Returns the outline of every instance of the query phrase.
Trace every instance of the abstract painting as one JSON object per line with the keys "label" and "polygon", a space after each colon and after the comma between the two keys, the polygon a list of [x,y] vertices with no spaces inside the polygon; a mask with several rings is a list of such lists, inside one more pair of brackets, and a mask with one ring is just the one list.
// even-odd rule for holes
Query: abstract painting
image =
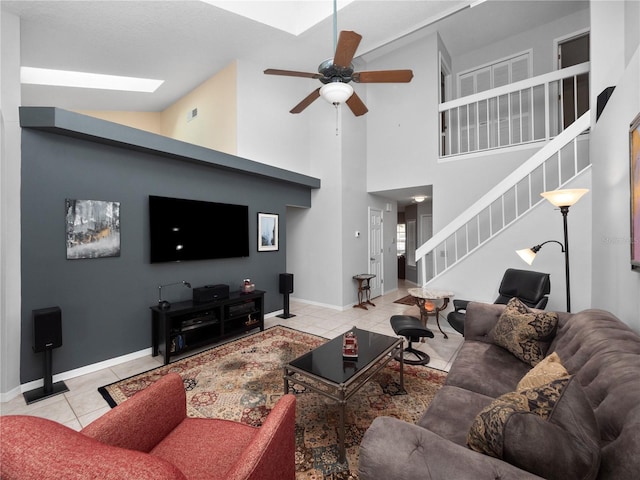
{"label": "abstract painting", "polygon": [[92,200],[65,199],[66,217],[66,245],[67,259],[82,259],[120,256],[120,202]]}

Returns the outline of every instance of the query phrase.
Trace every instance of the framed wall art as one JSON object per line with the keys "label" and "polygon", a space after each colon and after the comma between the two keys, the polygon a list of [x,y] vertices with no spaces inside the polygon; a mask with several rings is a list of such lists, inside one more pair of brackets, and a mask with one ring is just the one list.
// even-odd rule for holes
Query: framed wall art
{"label": "framed wall art", "polygon": [[630,191],[631,203],[630,207],[631,221],[631,237],[630,241],[631,247],[631,268],[640,271],[640,114],[638,114],[631,124],[630,129]]}
{"label": "framed wall art", "polygon": [[278,251],[279,247],[279,217],[277,214],[263,213],[258,213],[258,252],[274,251]]}
{"label": "framed wall art", "polygon": [[120,256],[120,202],[92,200],[65,199],[66,217],[66,247],[67,259],[82,259]]}

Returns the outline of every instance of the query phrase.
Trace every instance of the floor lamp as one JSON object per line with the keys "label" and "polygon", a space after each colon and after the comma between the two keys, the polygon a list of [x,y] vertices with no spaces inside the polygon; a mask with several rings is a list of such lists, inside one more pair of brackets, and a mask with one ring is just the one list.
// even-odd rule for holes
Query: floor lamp
{"label": "floor lamp", "polygon": [[555,206],[560,208],[561,213],[563,217],[564,241],[564,245],[560,242],[553,240],[546,241],[529,249],[520,250],[516,252],[530,265],[538,252],[544,244],[551,242],[559,243],[565,255],[566,296],[567,312],[571,312],[570,291],[569,245],[568,240],[567,216],[570,207],[576,203],[582,196],[588,192],[588,189],[566,189],[564,190],[557,190],[540,193],[542,196]]}

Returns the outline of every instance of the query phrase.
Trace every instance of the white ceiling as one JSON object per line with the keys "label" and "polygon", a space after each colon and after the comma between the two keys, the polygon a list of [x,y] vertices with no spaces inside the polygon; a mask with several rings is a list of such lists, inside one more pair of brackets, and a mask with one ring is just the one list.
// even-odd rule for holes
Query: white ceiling
{"label": "white ceiling", "polygon": [[[24,66],[160,79],[165,83],[155,93],[141,93],[30,85],[23,85],[21,104],[27,106],[53,106],[73,110],[108,110],[161,111],[238,58],[251,61],[262,67],[315,72],[320,62],[333,56],[334,40],[333,19],[330,15],[297,36],[215,6],[210,3],[244,3],[263,14],[266,6],[283,16],[290,16],[294,3],[298,10],[333,10],[333,0],[225,0],[188,1],[180,0],[44,0],[0,0],[2,11],[21,16],[21,62]],[[337,12],[338,30],[353,30],[364,36],[356,54],[366,61],[387,50],[391,42],[394,48],[437,29],[452,56],[493,43],[517,33],[588,7],[588,1],[492,0],[483,3],[467,0],[355,0]],[[413,195],[428,193],[429,186],[380,193],[390,199],[398,201],[399,209],[410,203]]]}
{"label": "white ceiling", "polygon": [[[265,68],[277,68],[315,72],[320,62],[333,56],[333,20],[331,15],[297,36],[201,1],[151,0],[61,1],[1,0],[2,10],[21,16],[21,63],[25,66],[159,79],[166,81],[154,94],[28,85],[22,87],[22,104],[85,110],[114,110],[161,111],[236,59],[250,60]],[[488,1],[470,9],[470,0],[355,0],[338,12],[338,30],[353,30],[364,36],[356,55],[375,54],[375,50],[412,32],[427,33],[436,28],[432,23],[443,16],[456,12],[437,26],[451,54],[492,43],[511,34],[565,15],[576,9],[576,1]],[[333,0],[261,1],[237,0],[233,3],[260,4],[261,10],[270,5],[275,12],[283,12],[294,4],[310,10],[319,3],[333,7]]]}

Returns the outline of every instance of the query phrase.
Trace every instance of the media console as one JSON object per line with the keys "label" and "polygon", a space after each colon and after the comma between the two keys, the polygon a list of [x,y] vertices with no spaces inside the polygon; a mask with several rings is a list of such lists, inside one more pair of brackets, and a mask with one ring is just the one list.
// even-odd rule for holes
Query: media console
{"label": "media console", "polygon": [[152,306],[152,356],[163,354],[165,365],[169,363],[172,356],[180,355],[186,352],[221,340],[225,338],[258,328],[264,331],[264,291],[256,290],[250,293],[231,292],[228,298],[206,303],[195,303],[191,301],[172,303],[170,308],[162,309],[158,306]]}

